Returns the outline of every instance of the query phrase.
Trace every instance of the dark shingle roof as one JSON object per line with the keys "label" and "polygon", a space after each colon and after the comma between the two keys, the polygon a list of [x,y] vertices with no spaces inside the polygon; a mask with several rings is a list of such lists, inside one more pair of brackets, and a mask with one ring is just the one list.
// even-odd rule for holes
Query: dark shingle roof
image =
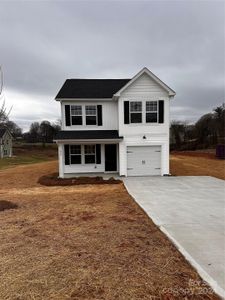
{"label": "dark shingle roof", "polygon": [[67,79],[58,93],[55,99],[70,98],[110,98],[125,85],[131,80],[129,79]]}
{"label": "dark shingle roof", "polygon": [[6,131],[6,128],[0,128],[0,138],[2,138]]}
{"label": "dark shingle roof", "polygon": [[122,139],[122,137],[119,137],[118,132],[117,130],[76,130],[74,131],[59,131],[54,138],[54,140],[76,140],[95,139]]}

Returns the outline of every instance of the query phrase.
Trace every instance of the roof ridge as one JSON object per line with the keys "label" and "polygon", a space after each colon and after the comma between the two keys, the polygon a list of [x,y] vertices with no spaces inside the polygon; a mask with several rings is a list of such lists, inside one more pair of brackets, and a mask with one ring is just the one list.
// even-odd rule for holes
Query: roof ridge
{"label": "roof ridge", "polygon": [[65,80],[131,80],[131,78],[68,78]]}

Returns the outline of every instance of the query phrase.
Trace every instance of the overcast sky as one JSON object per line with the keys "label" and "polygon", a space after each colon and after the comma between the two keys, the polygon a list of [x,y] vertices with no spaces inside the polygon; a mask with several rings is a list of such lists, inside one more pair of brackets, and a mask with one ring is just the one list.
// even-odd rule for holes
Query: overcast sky
{"label": "overcast sky", "polygon": [[10,118],[21,126],[24,130],[28,129],[31,122],[46,119],[53,121],[59,118],[59,104],[53,100],[66,78],[129,78],[134,76],[139,70],[145,66],[176,91],[177,95],[171,105],[171,118],[191,122],[197,121],[198,117],[224,102],[225,68],[225,1],[219,1],[81,1],[0,1],[0,60],[4,73],[4,93],[8,107],[13,106]]}

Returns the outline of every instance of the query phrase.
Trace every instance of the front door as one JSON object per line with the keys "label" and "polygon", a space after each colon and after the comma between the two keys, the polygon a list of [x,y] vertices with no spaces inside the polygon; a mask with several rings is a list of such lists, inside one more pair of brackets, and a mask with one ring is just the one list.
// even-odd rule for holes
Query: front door
{"label": "front door", "polygon": [[115,144],[105,144],[105,171],[117,171],[117,145]]}

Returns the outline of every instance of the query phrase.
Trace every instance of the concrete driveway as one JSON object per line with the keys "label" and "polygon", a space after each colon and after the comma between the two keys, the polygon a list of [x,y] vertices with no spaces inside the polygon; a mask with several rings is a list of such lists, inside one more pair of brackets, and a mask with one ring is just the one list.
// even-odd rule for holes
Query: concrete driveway
{"label": "concrete driveway", "polygon": [[129,193],[133,196],[136,201],[160,228],[176,245],[183,254],[198,271],[202,278],[208,282],[220,296],[225,297],[225,197],[225,181],[213,177],[203,176],[180,176],[178,177],[129,177],[124,179],[125,185]]}

